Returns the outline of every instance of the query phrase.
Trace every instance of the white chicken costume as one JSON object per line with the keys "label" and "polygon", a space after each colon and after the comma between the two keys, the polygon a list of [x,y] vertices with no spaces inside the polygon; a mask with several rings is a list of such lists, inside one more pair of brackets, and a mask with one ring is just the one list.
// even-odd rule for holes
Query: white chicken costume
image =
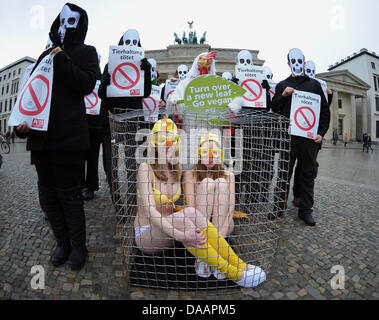
{"label": "white chicken costume", "polygon": [[184,102],[184,96],[185,90],[187,86],[192,80],[201,75],[216,75],[215,59],[216,55],[216,51],[211,52],[204,52],[198,55],[195,59],[190,70],[189,71],[187,77],[179,83],[174,92],[168,98],[166,106],[166,110],[168,115],[178,115],[180,119],[184,120],[182,117],[186,110]]}
{"label": "white chicken costume", "polygon": [[[166,106],[166,111],[167,115],[171,115],[175,122],[182,122],[182,130],[186,133],[187,143],[185,141],[185,137],[182,141],[183,149],[188,147],[187,151],[183,150],[183,154],[190,154],[191,147],[190,143],[198,145],[196,141],[189,139],[190,135],[192,129],[208,128],[209,131],[209,125],[208,121],[197,119],[196,115],[186,113],[187,109],[184,102],[184,96],[186,88],[192,80],[202,75],[216,75],[216,70],[215,63],[216,51],[211,52],[204,52],[198,55],[195,59],[190,70],[189,71],[187,76],[184,80],[180,81],[174,92],[168,98]],[[190,158],[180,159],[184,169],[188,169],[193,165]],[[197,132],[200,134],[200,130]]]}

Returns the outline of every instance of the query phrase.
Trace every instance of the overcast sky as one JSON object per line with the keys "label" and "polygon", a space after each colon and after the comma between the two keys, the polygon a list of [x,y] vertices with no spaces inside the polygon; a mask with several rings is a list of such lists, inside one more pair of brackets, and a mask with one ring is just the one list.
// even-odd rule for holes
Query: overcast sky
{"label": "overcast sky", "polygon": [[[81,0],[72,2],[85,9],[89,17],[89,27],[86,43],[95,46],[102,57],[102,68],[108,60],[108,46],[117,44],[122,34],[129,28],[136,28],[140,33],[142,46],[145,50],[162,49],[174,43],[173,33],[180,35],[188,29],[187,21],[194,21],[194,29],[199,37],[207,30],[207,43],[216,48],[231,48],[259,50],[258,58],[266,60],[266,64],[273,70],[274,80],[279,81],[288,76],[289,70],[286,64],[286,54],[293,46],[302,49],[307,60],[315,61],[318,72],[325,72],[330,65],[363,48],[379,53],[379,0],[263,0],[259,1],[245,0],[230,1],[196,0],[177,1],[169,0],[115,0],[99,1]],[[38,58],[46,44],[51,24],[67,1],[56,0],[52,1],[17,0],[7,1],[1,0],[0,19],[1,23],[0,34],[1,41],[0,60],[0,68],[24,56]]]}

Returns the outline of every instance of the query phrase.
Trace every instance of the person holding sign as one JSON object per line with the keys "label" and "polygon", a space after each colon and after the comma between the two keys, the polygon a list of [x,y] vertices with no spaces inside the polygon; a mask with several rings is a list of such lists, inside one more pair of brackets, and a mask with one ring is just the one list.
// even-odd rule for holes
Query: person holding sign
{"label": "person holding sign", "polygon": [[[90,141],[90,148],[86,154],[86,159],[82,174],[82,186],[81,195],[85,201],[93,200],[95,191],[99,190],[99,181],[98,168],[100,145],[100,130],[101,126],[99,114],[93,114],[87,110],[87,114],[86,114],[88,122]],[[96,103],[100,104],[99,100],[96,94],[97,90],[93,90],[91,97],[86,97],[87,101],[91,106]],[[97,76],[97,84],[101,78],[100,67],[99,68],[99,72]],[[98,53],[98,61],[100,65],[100,56]],[[96,99],[92,100],[94,96]]]}
{"label": "person holding sign", "polygon": [[42,53],[36,64],[36,68],[45,57],[49,55],[54,56],[53,61],[54,71],[51,92],[51,107],[47,131],[37,131],[24,124],[17,126],[17,135],[22,138],[27,138],[27,150],[31,150],[31,163],[35,165],[39,179],[40,200],[47,215],[53,231],[57,245],[51,256],[51,262],[55,267],[64,264],[67,260],[72,270],[80,270],[84,265],[87,254],[86,241],[86,226],[83,202],[80,196],[81,174],[86,152],[90,145],[84,97],[92,92],[96,82],[96,77],[99,72],[98,58],[95,48],[84,44],[88,26],[88,17],[86,11],[76,5],[67,3],[64,7],[51,26],[50,38],[54,46]]}
{"label": "person holding sign", "polygon": [[[116,53],[111,57],[124,61],[123,63],[112,70],[112,65],[118,64],[110,60],[106,65],[103,72],[101,83],[99,87],[99,96],[102,100],[101,106],[102,114],[102,122],[105,126],[104,131],[107,131],[102,137],[105,162],[106,166],[109,171],[106,173],[108,182],[112,185],[111,177],[112,163],[111,138],[108,115],[108,110],[112,113],[119,112],[126,109],[143,110],[143,99],[149,97],[152,89],[151,66],[145,57],[141,58],[144,54],[141,45],[140,37],[138,31],[134,29],[128,29],[122,36],[119,41],[118,46],[110,46],[110,53]],[[120,216],[124,216],[122,202],[119,198],[119,194],[114,193],[113,198],[115,202],[120,204],[120,208],[115,209],[120,211]],[[135,129],[136,131],[145,126],[144,122],[140,121],[140,127]],[[135,181],[135,178],[129,177],[128,181]],[[134,198],[135,190],[130,190]],[[118,190],[116,185],[112,191]],[[143,70],[143,82],[140,81],[142,77]],[[114,152],[119,152],[116,148]],[[130,165],[135,166],[132,162]],[[128,71],[132,73],[128,75]],[[116,81],[123,82],[122,84]]]}
{"label": "person holding sign", "polygon": [[171,119],[158,120],[151,131],[150,150],[153,155],[152,164],[145,162],[140,165],[138,171],[138,213],[134,222],[135,232],[135,242],[141,252],[153,255],[173,246],[175,240],[181,242],[194,257],[217,270],[221,274],[243,287],[254,287],[266,280],[266,274],[260,267],[249,265],[240,259],[217,229],[202,212],[192,207],[187,207],[174,213],[175,203],[180,199],[181,189],[180,182],[182,175],[181,165],[176,161],[180,144],[177,127]]}
{"label": "person holding sign", "polygon": [[[319,150],[319,145],[329,128],[330,118],[330,110],[321,86],[319,82],[304,75],[305,58],[301,50],[295,48],[290,50],[287,56],[287,63],[291,70],[291,76],[277,84],[275,95],[273,99],[273,111],[289,118],[294,112],[295,107],[292,103],[295,95],[306,98],[296,100],[308,105],[301,107],[299,112],[297,112],[295,119],[291,119],[291,137],[290,156],[289,160],[285,154],[280,155],[280,161],[283,167],[279,172],[289,172],[287,177],[284,173],[280,178],[283,182],[277,186],[281,189],[280,196],[279,211],[269,215],[269,219],[274,219],[278,216],[282,216],[286,209],[287,203],[286,195],[288,195],[290,181],[296,159],[300,168],[301,173],[299,179],[301,185],[300,196],[300,201],[298,215],[307,225],[313,226],[316,224],[312,216],[312,210],[314,202],[314,182],[317,175],[318,168],[317,157]],[[311,133],[307,137],[295,135],[295,129],[296,123],[300,123],[300,118],[305,124],[300,125],[304,130],[311,129],[317,134]],[[318,109],[319,116],[317,116],[315,111],[309,105],[311,105]],[[314,115],[312,120],[309,114]],[[318,126],[315,125],[318,119]]]}
{"label": "person holding sign", "polygon": [[187,66],[183,64],[182,64],[177,67],[175,77],[172,78],[167,80],[163,88],[162,89],[161,100],[161,105],[159,105],[163,107],[166,106],[166,102],[171,94],[174,92],[179,82],[185,79],[186,79],[188,72],[189,71]]}
{"label": "person holding sign", "polygon": [[328,88],[327,87],[326,82],[316,78],[316,66],[314,62],[310,60],[305,63],[304,72],[305,70],[305,75],[313,79],[316,79],[321,85],[324,92],[326,98],[328,102],[329,108],[332,102],[333,94],[333,92]]}
{"label": "person holding sign", "polygon": [[[204,52],[198,55],[195,59],[191,68],[188,73],[186,78],[180,81],[174,92],[168,97],[166,108],[169,115],[179,115],[179,118],[183,118],[182,117],[186,110],[184,103],[184,96],[187,85],[194,79],[201,75],[216,75],[216,71],[215,60],[217,52],[213,51],[214,52]],[[184,119],[179,119],[185,123]]]}
{"label": "person holding sign", "polygon": [[[125,95],[114,96],[108,95],[108,91],[107,89],[111,84],[111,76],[108,70],[109,63],[105,66],[102,77],[101,83],[99,89],[99,96],[106,107],[106,109],[114,113],[114,108],[125,109],[129,109],[142,110],[142,99],[150,96],[152,83],[151,74],[151,66],[145,57],[140,60],[140,68],[144,71],[143,94],[142,96],[137,93],[134,97],[133,92],[125,91]],[[121,52],[126,47],[131,50],[134,48],[142,48],[138,31],[133,29],[128,29],[121,38],[118,44]],[[123,74],[125,78],[131,80],[131,85],[129,86],[137,85],[135,77],[133,79],[125,73],[124,69],[120,68],[119,73]],[[125,56],[134,59],[133,55],[129,56]],[[116,73],[115,71],[112,75],[112,76]]]}
{"label": "person holding sign", "polygon": [[[307,76],[320,82],[329,106],[331,105],[333,97],[333,93],[327,86],[326,82],[322,80],[316,78],[316,66],[314,62],[310,60],[305,63],[304,71]],[[293,202],[296,207],[300,207],[300,197],[299,192],[300,194],[301,186],[299,180],[300,172],[300,168],[297,164],[296,167],[294,175],[294,179],[293,190],[294,200]],[[320,143],[320,148],[321,150],[322,143]]]}
{"label": "person holding sign", "polygon": [[[238,54],[236,58],[235,74],[239,84],[242,88],[246,89],[246,93],[242,98],[238,100],[240,106],[234,111],[238,113],[241,109],[250,112],[253,110],[256,115],[265,114],[271,110],[270,86],[264,68],[253,65],[253,57],[249,50],[241,50]],[[257,148],[253,148],[249,145],[244,145],[243,152],[243,171],[246,172],[250,171],[254,168],[259,168],[260,175],[254,175],[255,179],[245,186],[241,181],[241,175],[236,175],[236,193],[238,199],[243,193],[243,188],[248,188],[248,192],[255,196],[251,198],[255,203],[268,201],[268,190],[273,174],[273,161],[274,157],[273,150],[268,150],[262,154]],[[255,139],[254,145],[260,145],[265,139],[270,140],[272,133],[271,129],[267,124],[261,131],[262,136]],[[261,166],[265,163],[271,162],[271,166]],[[250,117],[252,121],[261,118]],[[233,136],[232,138],[232,147],[235,144]],[[242,134],[249,134],[247,131]],[[240,202],[240,198],[236,201]]]}

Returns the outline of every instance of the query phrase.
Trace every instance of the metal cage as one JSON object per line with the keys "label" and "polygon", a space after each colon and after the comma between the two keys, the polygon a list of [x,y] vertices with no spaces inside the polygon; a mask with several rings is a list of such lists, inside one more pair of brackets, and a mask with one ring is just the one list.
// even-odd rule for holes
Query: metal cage
{"label": "metal cage", "polygon": [[[289,126],[289,119],[279,115],[258,110],[242,110],[239,114],[231,118],[224,115],[210,115],[187,114],[171,117],[178,127],[181,139],[180,156],[184,171],[191,170],[192,166],[191,159],[197,160],[196,150],[201,136],[206,131],[217,132],[222,142],[225,169],[235,174],[235,193],[234,230],[225,238],[237,255],[245,262],[260,267],[265,271],[268,278],[271,273],[278,247],[284,215],[278,220],[269,217],[282,216],[287,198],[286,189],[288,170],[290,137],[288,132]],[[194,267],[195,259],[180,242],[173,241],[173,245],[153,254],[142,253],[136,244],[134,229],[138,210],[137,203],[137,174],[140,162],[148,156],[149,134],[154,124],[145,120],[143,111],[129,110],[116,110],[114,114],[109,114],[112,138],[112,179],[113,201],[116,213],[117,234],[120,240],[129,285],[143,287],[176,290],[197,290],[234,288],[238,286],[230,279],[219,280],[212,276],[206,279],[198,277]],[[176,206],[186,206],[183,186],[180,198]],[[159,119],[165,118],[165,112],[160,110]]]}

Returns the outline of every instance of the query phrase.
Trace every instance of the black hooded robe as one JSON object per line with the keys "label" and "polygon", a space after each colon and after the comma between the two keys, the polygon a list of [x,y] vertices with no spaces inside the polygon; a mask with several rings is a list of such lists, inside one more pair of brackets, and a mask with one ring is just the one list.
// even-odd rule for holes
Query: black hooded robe
{"label": "black hooded robe", "polygon": [[[58,245],[62,245],[70,241],[73,247],[85,248],[85,218],[82,200],[79,197],[81,172],[84,161],[86,151],[89,147],[89,135],[84,100],[84,96],[90,94],[95,86],[97,76],[99,72],[98,56],[95,48],[84,44],[88,26],[88,17],[86,12],[76,5],[67,3],[71,10],[81,13],[80,19],[76,29],[67,29],[63,45],[58,34],[60,23],[60,14],[54,21],[49,35],[54,47],[60,46],[63,51],[56,54],[53,61],[54,65],[53,85],[48,130],[44,132],[30,129],[26,135],[15,131],[19,137],[23,138],[27,137],[27,150],[31,150],[31,163],[35,164],[39,180],[40,200],[49,219]],[[42,53],[37,62],[36,67],[46,55],[50,54],[52,48]]]}
{"label": "black hooded robe", "polygon": [[[108,112],[117,113],[127,109],[139,110],[143,111],[142,99],[150,96],[152,84],[151,81],[151,67],[146,58],[141,60],[141,69],[145,71],[144,78],[144,97],[107,97],[106,89],[109,84],[109,80],[111,76],[108,71],[108,63],[105,67],[102,76],[102,80],[99,89],[99,96],[102,100],[101,105],[101,134],[100,138],[103,146],[103,163],[111,193],[115,190],[119,190],[117,183],[117,171],[115,168],[117,165],[117,158],[115,155],[112,163],[112,156],[111,135],[109,121]],[[141,117],[140,127],[127,128],[130,130],[136,131],[144,127],[144,119]],[[136,162],[130,159],[126,164],[128,168],[136,167]],[[120,196],[114,193],[113,197],[114,203],[121,203]],[[133,197],[132,202],[135,202],[135,186],[133,186],[130,192],[133,193]],[[133,176],[128,176],[128,181],[135,181],[136,178],[133,173]],[[117,45],[123,45],[123,36]],[[120,212],[122,209],[116,207],[116,211]],[[118,154],[118,150],[114,150],[116,156]],[[113,169],[113,184],[112,181],[112,167]],[[141,47],[140,41],[137,46]]]}

